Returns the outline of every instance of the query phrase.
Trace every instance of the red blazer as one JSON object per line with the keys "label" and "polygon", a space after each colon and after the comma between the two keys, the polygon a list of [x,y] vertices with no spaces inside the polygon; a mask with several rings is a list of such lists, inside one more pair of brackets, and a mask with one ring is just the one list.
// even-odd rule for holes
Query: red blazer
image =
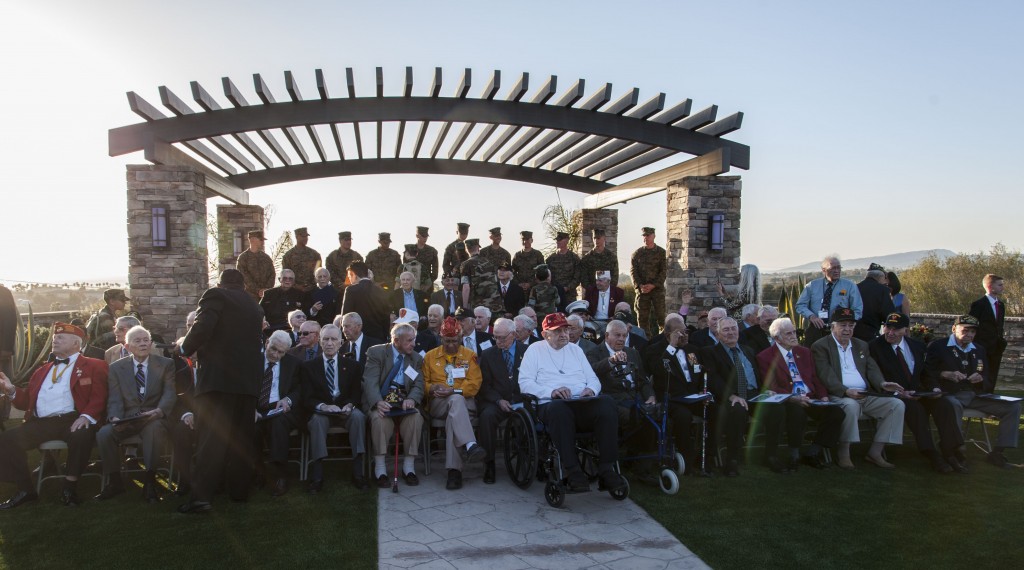
{"label": "red blazer", "polygon": [[[101,424],[105,418],[108,389],[108,366],[104,361],[79,355],[71,372],[71,391],[76,411],[80,414],[87,414]],[[13,402],[14,407],[25,411],[26,418],[33,417],[36,400],[44,381],[49,381],[49,375],[54,365],[51,361],[42,365],[32,374],[27,389],[18,387]]]}
{"label": "red blazer", "polygon": [[[765,388],[777,393],[792,393],[793,388],[787,362],[776,345],[757,353],[757,361],[763,377]],[[816,399],[828,398],[828,392],[824,385],[817,377],[813,357],[809,348],[795,345],[792,349],[794,359],[801,376],[810,391],[809,397]]]}
{"label": "red blazer", "polygon": [[[624,291],[620,288],[613,285],[609,287],[610,296],[609,294],[608,318],[611,319],[614,314],[616,304],[624,300]],[[598,301],[599,294],[596,285],[585,288],[584,299],[589,302],[588,311],[592,318],[595,314]]]}

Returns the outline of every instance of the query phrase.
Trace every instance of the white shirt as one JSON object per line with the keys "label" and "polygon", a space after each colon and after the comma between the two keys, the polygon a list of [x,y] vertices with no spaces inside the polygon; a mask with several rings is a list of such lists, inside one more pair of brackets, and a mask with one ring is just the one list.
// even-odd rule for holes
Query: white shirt
{"label": "white shirt", "polygon": [[831,335],[837,347],[841,364],[842,378],[843,385],[850,389],[863,390],[867,390],[867,383],[858,371],[854,358],[852,342],[844,349],[836,339],[834,335]]}
{"label": "white shirt", "polygon": [[896,345],[892,345],[895,355],[896,351],[896,348],[899,347],[903,354],[909,370],[912,375],[915,369],[915,361],[907,343],[905,338],[902,338],[900,343]]}
{"label": "white shirt", "polygon": [[519,383],[522,392],[532,394],[542,399],[549,399],[554,390],[561,387],[568,387],[574,396],[579,396],[585,388],[589,388],[596,394],[600,394],[601,384],[586,358],[582,349],[574,344],[568,344],[560,350],[554,350],[547,341],[540,341],[529,345],[523,357],[519,374]]}
{"label": "white shirt", "polygon": [[594,319],[599,320],[607,320],[609,317],[608,307],[610,294],[610,289],[605,291],[598,291],[598,300],[595,309]]}
{"label": "white shirt", "polygon": [[355,359],[359,362],[361,359],[361,353],[362,355],[361,346],[362,342],[364,339],[364,335],[360,332],[359,337],[354,341],[352,343]]}
{"label": "white shirt", "polygon": [[[276,362],[272,370],[272,383],[269,398],[269,404],[275,404],[280,400],[279,394],[280,382],[280,362]],[[265,372],[270,363],[265,357],[264,366],[264,370]]]}
{"label": "white shirt", "polygon": [[989,302],[994,316],[997,316],[996,307],[996,303],[999,302],[999,299],[989,294],[985,294]]}
{"label": "white shirt", "polygon": [[692,382],[692,377],[691,379],[689,364],[686,358],[686,355],[684,350],[668,345],[665,350],[670,354],[675,356],[683,372],[685,378],[688,383]]}
{"label": "white shirt", "polygon": [[[44,379],[37,397],[35,408],[36,416],[40,418],[75,412],[74,400],[71,391],[71,383],[72,371],[76,363],[79,353],[75,353],[69,357],[69,363],[66,365],[54,363]],[[54,373],[57,372],[56,383],[52,382]]]}
{"label": "white shirt", "polygon": [[479,354],[479,346],[476,337],[476,330],[474,329],[470,335],[463,337],[463,345],[471,349],[475,353]]}

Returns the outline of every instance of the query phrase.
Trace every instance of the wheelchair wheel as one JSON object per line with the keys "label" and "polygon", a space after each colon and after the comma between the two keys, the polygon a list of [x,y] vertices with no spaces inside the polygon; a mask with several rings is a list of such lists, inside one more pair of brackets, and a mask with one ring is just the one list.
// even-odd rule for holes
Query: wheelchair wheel
{"label": "wheelchair wheel", "polygon": [[673,495],[677,493],[679,489],[679,478],[675,471],[666,468],[661,471],[659,479],[659,485],[662,491],[666,494]]}
{"label": "wheelchair wheel", "polygon": [[537,471],[538,451],[537,436],[532,419],[526,410],[518,410],[506,420],[504,436],[504,454],[506,470],[513,483],[521,489],[525,489],[530,486]]}
{"label": "wheelchair wheel", "polygon": [[630,488],[628,479],[623,475],[622,478],[625,483],[624,489],[609,491],[609,494],[616,500],[622,501],[628,497]]}
{"label": "wheelchair wheel", "polygon": [[673,466],[677,475],[684,475],[686,468],[686,464],[684,456],[680,453],[676,452],[674,456],[674,464]]}
{"label": "wheelchair wheel", "polygon": [[544,496],[549,505],[556,508],[561,507],[564,503],[566,493],[564,488],[559,482],[549,481],[545,486]]}

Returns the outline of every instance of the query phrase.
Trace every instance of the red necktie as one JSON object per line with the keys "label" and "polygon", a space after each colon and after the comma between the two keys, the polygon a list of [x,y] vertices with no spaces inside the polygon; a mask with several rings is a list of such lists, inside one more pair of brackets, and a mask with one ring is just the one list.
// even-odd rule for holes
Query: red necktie
{"label": "red necktie", "polygon": [[909,368],[907,361],[903,352],[900,346],[896,346],[896,350],[897,358],[900,364],[904,374],[907,381],[911,380],[912,374]]}
{"label": "red necktie", "polygon": [[997,322],[1001,321],[1003,317],[1003,304],[998,299],[995,303],[995,316]]}

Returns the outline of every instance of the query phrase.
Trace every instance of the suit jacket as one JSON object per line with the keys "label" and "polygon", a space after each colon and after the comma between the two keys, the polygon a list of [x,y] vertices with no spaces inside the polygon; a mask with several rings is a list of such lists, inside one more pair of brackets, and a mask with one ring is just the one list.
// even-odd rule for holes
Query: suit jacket
{"label": "suit jacket", "polygon": [[911,356],[914,362],[914,366],[910,378],[907,378],[900,364],[894,348],[885,340],[884,336],[880,336],[869,342],[869,351],[871,356],[877,364],[884,378],[889,381],[898,383],[908,390],[919,391],[929,391],[936,387],[924,374],[926,355],[926,347],[923,342],[918,341],[907,336],[905,339]]}
{"label": "suit jacket", "polygon": [[287,316],[289,312],[299,309],[308,314],[309,307],[306,293],[295,287],[286,290],[279,286],[265,291],[258,305],[263,309],[264,315],[272,330],[287,330],[289,325]]}
{"label": "suit jacket", "polygon": [[[79,355],[71,372],[71,391],[76,411],[80,414],[88,415],[98,422],[104,422],[108,390],[108,366],[104,361]],[[12,405],[19,410],[25,410],[25,418],[33,418],[37,398],[44,381],[48,381],[54,362],[48,362],[40,366],[31,376],[27,388],[17,387]]]}
{"label": "suit jacket", "polygon": [[[616,304],[624,300],[624,290],[612,284],[609,288],[609,293],[608,318],[611,319],[614,314]],[[586,288],[584,292],[584,300],[589,302],[588,312],[593,318],[596,312],[599,296],[599,292],[595,284]]]}
{"label": "suit jacket", "polygon": [[[364,333],[361,340],[360,349],[357,360],[361,363],[365,363],[366,359],[366,355],[370,347],[382,344],[386,344],[384,340],[370,336]],[[342,346],[340,352],[342,354],[346,354],[354,352],[353,342],[345,341]]]}
{"label": "suit jacket", "polygon": [[[430,294],[414,288],[413,287],[412,292],[416,306],[415,310],[420,317],[425,319],[427,310],[430,303]],[[398,315],[400,309],[404,307],[404,291],[400,288],[386,292],[389,298],[390,308],[390,313]],[[413,326],[418,326],[418,323]]]}
{"label": "suit jacket", "polygon": [[715,340],[711,337],[710,328],[700,329],[689,336],[689,340],[688,344],[698,348],[707,348],[715,346],[716,344]]}
{"label": "suit jacket", "polygon": [[888,287],[870,278],[866,278],[857,285],[863,303],[863,312],[856,325],[854,336],[862,340],[869,341],[879,336],[879,330],[887,315],[895,311],[895,307],[892,302],[891,293]]}
{"label": "suit jacket", "polygon": [[243,288],[215,287],[207,290],[200,299],[195,323],[186,335],[181,345],[183,354],[188,355],[196,354],[197,366],[196,395],[212,392],[258,396],[262,372],[259,365],[263,346],[262,326],[263,316],[259,306]]}
{"label": "suit jacket", "polygon": [[357,312],[363,320],[363,332],[369,336],[385,339],[388,335],[390,308],[390,303],[387,293],[368,279],[361,279],[358,283],[351,285],[345,289],[342,307],[342,314]]}
{"label": "suit jacket", "polygon": [[[858,287],[851,281],[841,277],[833,287],[833,292],[828,312],[829,316],[839,307],[847,307],[853,310],[857,319],[861,319],[863,314],[863,304]],[[801,293],[795,306],[796,312],[806,318],[817,317],[823,301],[826,279],[822,277],[808,282]]]}
{"label": "suit jacket", "polygon": [[[441,289],[431,294],[429,300],[430,304],[437,304],[444,308],[444,316],[446,317],[454,315],[454,311],[451,311],[446,297],[446,289]],[[451,292],[454,298],[456,310],[463,306],[462,299],[461,290],[456,290]],[[426,314],[424,311],[421,316]]]}
{"label": "suit jacket", "polygon": [[513,279],[509,281],[507,291],[503,296],[501,293],[501,287],[499,282],[498,292],[502,299],[504,312],[514,316],[518,314],[519,310],[526,306],[526,296],[522,288],[517,285]]}
{"label": "suit jacket", "polygon": [[[675,354],[670,354],[667,350],[669,346],[667,339],[649,346],[645,352],[645,364],[652,377],[652,388],[659,401],[664,401],[664,396],[667,388],[670,398],[676,398],[698,393],[704,391],[705,375],[703,365],[697,373],[689,363],[692,355],[698,355],[697,348],[689,344],[677,350],[683,350],[687,360],[691,379],[688,383],[684,371]],[[712,386],[709,381],[708,389],[713,393],[720,392],[720,386]]]}
{"label": "suit jacket", "polygon": [[334,398],[329,388],[325,371],[325,360],[322,354],[320,358],[300,363],[299,374],[301,384],[304,388],[304,403],[306,410],[310,414],[314,412],[319,404],[335,405],[342,407],[350,403],[358,407],[362,397],[362,384],[360,374],[360,365],[352,359],[344,358],[340,352],[335,357],[338,370],[338,376],[335,380],[339,389],[339,395]]}
{"label": "suit jacket", "polygon": [[628,347],[636,350],[641,353],[645,351],[649,343],[645,338],[637,334],[631,332],[628,336]]}
{"label": "suit jacket", "polygon": [[976,317],[979,321],[974,343],[985,348],[987,354],[994,358],[1002,355],[1007,344],[1004,333],[1005,313],[1005,302],[1000,299],[1003,304],[1003,315],[997,320],[992,306],[987,297],[984,296],[971,304],[969,314]]}
{"label": "suit jacket", "polygon": [[[382,398],[380,391],[383,385],[391,374],[397,354],[391,343],[372,346],[367,354],[362,381],[363,408],[367,413],[371,412]],[[398,373],[404,384],[407,398],[419,404],[423,402],[425,391],[423,372],[423,358],[416,352],[402,357],[404,370]],[[410,369],[416,373],[412,379],[406,371]]]}
{"label": "suit jacket", "polygon": [[479,401],[489,403],[495,403],[503,399],[511,403],[515,403],[521,401],[521,393],[518,382],[519,370],[527,345],[517,341],[514,344],[513,371],[510,377],[505,363],[502,349],[497,346],[492,346],[480,354],[478,360],[482,375],[482,385],[477,397]]}
{"label": "suit jacket", "polygon": [[109,365],[113,364],[116,361],[128,355],[123,344],[118,343],[104,351],[104,361]]}
{"label": "suit jacket", "polygon": [[[830,395],[844,398],[847,388],[842,381],[842,365],[837,344],[832,334],[831,333],[816,341],[811,348],[818,378],[824,383]],[[866,383],[866,390],[877,392],[883,392],[882,383],[886,381],[874,359],[869,357],[868,345],[865,341],[855,338],[851,338],[851,347],[853,357],[857,370]]]}
{"label": "suit jacket", "polygon": [[441,345],[439,337],[427,328],[418,332],[416,338],[414,348],[414,352],[424,354]]}
{"label": "suit jacket", "polygon": [[[937,385],[945,392],[973,391],[978,394],[991,393],[995,386],[995,380],[990,378],[988,356],[984,348],[974,343],[974,349],[967,353],[958,354],[948,344],[948,338],[935,340],[928,344],[925,359],[926,375],[931,385]],[[966,380],[956,382],[941,378],[941,373],[947,371],[959,371],[969,376],[976,372],[980,372],[984,379],[982,383],[973,384]]]}
{"label": "suit jacket", "polygon": [[[588,361],[601,382],[602,386],[601,393],[610,395],[617,400],[633,400],[634,396],[614,374],[614,367],[609,361],[609,350],[606,343],[601,343],[585,355]],[[645,401],[654,395],[653,387],[644,366],[643,361],[638,350],[631,347],[624,347],[623,352],[627,354],[628,373],[632,378],[634,389],[639,395],[641,402]]]}
{"label": "suit jacket", "polygon": [[[302,362],[307,361],[306,347],[300,346],[295,346],[288,350],[286,354]],[[319,344],[314,346],[315,352],[314,359],[319,357],[322,353]]]}
{"label": "suit jacket", "polygon": [[108,383],[107,418],[125,418],[158,408],[162,411],[165,417],[169,417],[176,400],[174,376],[174,362],[169,358],[150,354],[146,379],[146,393],[140,402],[135,376],[136,370],[133,358],[123,358],[109,366]]}
{"label": "suit jacket", "polygon": [[767,332],[759,326],[754,326],[741,330],[739,338],[739,343],[746,345],[757,355],[764,350],[772,346],[771,338]]}
{"label": "suit jacket", "polygon": [[576,344],[584,351],[585,354],[591,350],[597,347],[598,345],[591,341],[581,337]]}
{"label": "suit jacket", "polygon": [[[792,393],[794,388],[788,365],[778,347],[772,346],[757,354],[757,364],[764,381],[763,388],[779,393]],[[810,349],[799,345],[792,348],[793,358],[801,378],[809,391],[808,396],[815,399],[824,399],[828,397],[828,391],[825,385],[817,376],[814,359]]]}
{"label": "suit jacket", "polygon": [[[332,323],[335,317],[340,313],[341,309],[342,294],[333,284],[329,284],[322,289],[315,287],[307,293],[306,310],[307,316],[317,322],[322,326]],[[323,306],[315,316],[310,316],[312,306],[318,302],[321,302]]]}
{"label": "suit jacket", "polygon": [[[278,364],[279,382],[278,393],[279,399],[290,399],[294,410],[297,410],[300,417],[306,416],[308,419],[308,414],[304,407],[304,401],[303,384],[300,369],[305,362],[290,355],[284,354]],[[261,367],[266,365],[261,361]]]}
{"label": "suit jacket", "polygon": [[[716,397],[721,405],[727,405],[729,396],[738,395],[737,386],[737,373],[731,356],[723,343],[701,349],[699,360],[705,368],[709,379],[709,386],[713,386],[712,390],[717,390]],[[738,348],[751,364],[755,375],[754,384],[759,387],[763,386],[762,379],[755,354],[747,346],[737,344]],[[759,388],[752,393],[748,390],[748,398],[755,396]]]}

